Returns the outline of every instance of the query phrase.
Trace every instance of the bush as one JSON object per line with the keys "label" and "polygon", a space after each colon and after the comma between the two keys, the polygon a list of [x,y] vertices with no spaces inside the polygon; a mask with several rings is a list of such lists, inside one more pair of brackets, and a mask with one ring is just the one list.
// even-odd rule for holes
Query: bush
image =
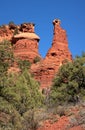
{"label": "bush", "polygon": [[36,56],[33,61],[33,63],[36,63],[40,61],[42,59],[40,57]]}
{"label": "bush", "polygon": [[31,65],[31,62],[27,60],[20,60],[20,58],[17,62],[19,67],[22,71],[26,69],[29,69]]}
{"label": "bush", "polygon": [[8,75],[8,76],[5,81],[4,83],[4,87],[3,85],[2,87],[0,95],[17,109],[17,110],[21,115],[29,109],[37,107],[40,107],[41,106],[43,102],[43,98],[41,93],[40,93],[38,89],[39,89],[38,83],[35,81],[27,71],[26,69],[23,73],[17,74],[12,74]]}
{"label": "bush", "polygon": [[[34,80],[30,73],[29,74],[28,69],[30,66],[30,62],[28,61],[19,61],[19,66],[22,71],[18,73],[14,73],[10,72],[8,74],[8,70],[11,66],[13,62],[14,63],[13,51],[12,50],[11,43],[7,41],[4,41],[0,43],[0,129],[3,130],[24,130],[23,122],[25,119],[23,115],[28,111],[29,111],[36,108],[37,109],[43,106],[43,98],[42,94],[39,90],[39,86],[38,82]],[[31,120],[34,120],[34,124],[33,125],[31,121],[31,128],[34,129],[37,127],[36,121],[32,118],[34,118],[32,113],[30,116]],[[25,129],[25,130],[29,130],[27,129],[29,128]]]}
{"label": "bush", "polygon": [[14,22],[12,21],[10,21],[9,24],[9,28],[13,30],[17,30],[15,29],[17,28]]}
{"label": "bush", "polygon": [[21,130],[21,118],[19,114],[16,110],[12,105],[13,104],[11,104],[6,100],[2,97],[0,97],[0,130],[10,130],[8,129],[12,130],[16,130],[14,129],[19,130]]}
{"label": "bush", "polygon": [[14,61],[14,58],[11,44],[9,41],[5,40],[1,42],[0,45],[0,74],[2,74],[8,70],[8,68],[12,66]]}
{"label": "bush", "polygon": [[68,62],[63,65],[62,65],[57,74],[54,80],[53,81],[53,86],[52,86],[49,98],[49,102],[53,103],[54,101],[54,104],[61,105],[67,103],[72,103],[76,104],[77,103],[81,100],[80,99],[84,100],[85,98],[85,57],[83,54],[83,56],[75,58],[73,62]]}
{"label": "bush", "polygon": [[13,34],[15,34],[13,35],[19,34],[18,28],[16,27]]}

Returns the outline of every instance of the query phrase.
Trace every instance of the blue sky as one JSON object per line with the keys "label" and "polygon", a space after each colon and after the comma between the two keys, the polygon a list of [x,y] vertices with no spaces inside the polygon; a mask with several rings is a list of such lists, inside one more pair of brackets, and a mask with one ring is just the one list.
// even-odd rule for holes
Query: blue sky
{"label": "blue sky", "polygon": [[14,21],[15,24],[20,24],[26,22],[32,22],[36,24],[35,27],[35,32],[40,36],[39,49],[39,53],[44,57],[51,46],[53,35],[53,27],[52,23],[53,19],[57,18],[61,20],[61,25],[67,32],[69,47],[70,50],[74,58],[77,55],[81,55],[82,51],[85,51],[85,0],[0,0],[0,25],[4,24],[8,24],[10,21]]}

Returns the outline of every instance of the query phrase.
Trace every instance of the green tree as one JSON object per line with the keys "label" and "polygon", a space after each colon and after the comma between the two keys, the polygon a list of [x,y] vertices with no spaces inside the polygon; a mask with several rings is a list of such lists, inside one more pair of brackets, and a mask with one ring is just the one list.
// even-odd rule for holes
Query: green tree
{"label": "green tree", "polygon": [[[0,129],[3,130],[23,130],[25,126],[23,126],[23,122],[25,122],[25,120],[23,114],[32,109],[34,111],[36,107],[36,109],[40,108],[43,104],[43,97],[39,89],[39,85],[37,81],[36,82],[28,71],[30,64],[28,61],[20,61],[20,66],[19,66],[22,71],[18,72],[20,73],[16,73],[12,72],[8,73],[8,69],[12,66],[15,60],[13,54],[11,43],[7,41],[4,41],[0,43]],[[33,123],[35,124],[29,127],[34,129],[36,126],[36,122]],[[34,120],[33,113],[31,119]],[[28,128],[24,129],[26,130],[30,129]]]}
{"label": "green tree", "polygon": [[33,63],[36,63],[40,61],[42,59],[38,56],[36,56],[33,61]]}
{"label": "green tree", "polygon": [[9,41],[5,40],[1,42],[0,45],[0,92],[3,85],[4,86],[5,81],[7,77],[7,73],[9,72],[7,72],[9,68],[13,65],[14,61],[14,58],[11,44]]}
{"label": "green tree", "polygon": [[1,95],[2,97],[13,105],[21,115],[28,110],[33,108],[40,107],[42,104],[43,99],[41,93],[39,91],[39,86],[38,84],[31,76],[27,71],[26,69],[23,73],[16,74],[12,74],[8,75],[8,76],[5,80],[4,82],[4,86],[2,86],[1,93]]}
{"label": "green tree", "polygon": [[81,100],[85,99],[85,56],[84,54],[80,57],[77,56],[74,60],[73,62],[68,62],[63,65],[62,65],[54,79],[50,94],[49,99],[52,104],[53,101],[55,105],[55,103],[58,104],[62,104],[71,102],[76,103],[81,99],[83,99]]}
{"label": "green tree", "polygon": [[29,60],[23,60],[20,59],[17,61],[18,67],[22,70],[20,71],[24,71],[26,69],[30,69],[31,63]]}
{"label": "green tree", "polygon": [[14,61],[14,58],[11,44],[9,41],[5,40],[1,42],[0,45],[0,75],[7,71],[9,67],[11,67]]}

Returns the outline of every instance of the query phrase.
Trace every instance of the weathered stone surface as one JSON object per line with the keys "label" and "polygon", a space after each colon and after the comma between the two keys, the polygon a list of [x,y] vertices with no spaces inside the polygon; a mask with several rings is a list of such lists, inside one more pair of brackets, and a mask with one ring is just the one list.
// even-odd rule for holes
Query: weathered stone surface
{"label": "weathered stone surface", "polygon": [[34,28],[35,24],[33,23],[23,23],[22,25],[21,23],[20,30],[22,32],[27,32],[34,33]]}
{"label": "weathered stone surface", "polygon": [[60,20],[55,19],[53,22],[54,27],[53,36],[52,46],[48,51],[46,55],[45,59],[44,59],[39,63],[36,65],[32,65],[31,69],[35,76],[35,80],[36,78],[41,84],[41,88],[50,87],[52,83],[52,81],[55,75],[59,68],[64,62],[65,60],[72,61],[72,56],[70,52],[68,47],[68,43],[66,33],[66,31],[61,28],[60,25]]}
{"label": "weathered stone surface", "polygon": [[24,39],[22,38],[27,39],[25,38],[30,39],[34,39],[39,41],[40,40],[39,36],[34,33],[25,32],[23,33],[24,32],[14,35],[14,38],[17,39],[22,39],[20,38]]}
{"label": "weathered stone surface", "polygon": [[23,60],[28,60],[32,62],[34,62],[32,61],[36,58],[34,57],[41,57],[38,52],[38,43],[40,39],[39,36],[34,33],[34,24],[30,23],[24,23],[23,25],[22,23],[19,29],[19,33],[13,36],[12,40],[14,44],[13,46],[14,50],[14,55],[19,58]]}
{"label": "weathered stone surface", "polygon": [[41,57],[38,52],[38,43],[40,39],[39,36],[35,34],[34,29],[34,24],[32,23],[24,23],[20,25],[16,25],[13,23],[8,24],[10,25],[5,25],[0,27],[0,41],[3,41],[5,39],[11,41],[13,44],[14,55],[18,58],[22,59],[22,60],[26,59],[31,61],[32,63],[34,59],[36,57],[40,57],[41,59]]}
{"label": "weathered stone surface", "polygon": [[20,39],[15,43],[14,48],[14,55],[18,58],[23,59],[21,60],[26,60],[24,59],[31,61],[32,62],[33,61],[35,57],[40,57],[39,53],[38,52],[38,41],[33,39],[29,40],[31,39],[25,39],[27,38],[23,39]]}
{"label": "weathered stone surface", "polygon": [[70,60],[72,60],[72,56],[70,52],[68,47],[68,43],[66,33],[66,31],[61,28],[60,25],[60,20],[56,20],[56,18],[53,22],[54,27],[53,38],[52,46],[47,53],[46,58],[50,58],[49,59],[51,58],[53,61],[53,59],[59,61],[60,63],[61,65],[62,63],[65,59]]}
{"label": "weathered stone surface", "polygon": [[59,68],[64,62],[66,60],[72,61],[72,57],[68,47],[68,42],[65,30],[61,28],[60,24],[60,20],[56,19],[54,21],[53,19],[53,24],[54,28],[53,33],[53,39],[51,48],[48,51],[45,58],[43,60],[41,57],[38,51],[38,44],[40,39],[38,35],[35,34],[34,28],[34,24],[32,23],[24,23],[20,25],[16,25],[12,23],[11,24],[0,27],[0,41],[2,41],[4,39],[10,40],[13,44],[13,49],[15,57],[17,57],[23,60],[25,59],[31,61],[33,63],[33,61],[36,57],[40,57],[41,59],[41,61],[37,63],[36,64],[32,64],[31,69],[31,71],[34,75],[35,79],[39,81],[41,85],[41,89],[42,88],[50,87],[52,83],[52,81],[55,75]]}
{"label": "weathered stone surface", "polygon": [[11,40],[13,36],[13,34],[12,29],[11,31],[8,25],[4,25],[0,27],[0,42],[4,40]]}

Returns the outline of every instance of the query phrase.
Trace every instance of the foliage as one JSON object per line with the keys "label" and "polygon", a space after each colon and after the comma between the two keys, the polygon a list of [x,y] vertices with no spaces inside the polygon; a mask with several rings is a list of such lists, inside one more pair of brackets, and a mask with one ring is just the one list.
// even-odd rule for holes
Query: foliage
{"label": "foliage", "polygon": [[17,74],[12,74],[8,75],[4,82],[4,86],[2,86],[1,92],[1,96],[6,100],[12,104],[17,110],[21,115],[29,109],[36,107],[37,107],[41,106],[42,102],[42,97],[39,91],[37,90],[39,89],[38,86],[39,88],[38,84],[31,76],[27,71],[23,71],[25,72],[15,75]]}
{"label": "foliage", "polygon": [[[34,80],[28,72],[27,70],[26,70],[21,73],[17,74],[10,73],[12,74],[6,75],[5,81],[4,79],[4,84],[1,84],[0,82],[0,112],[3,112],[5,116],[6,116],[8,120],[7,123],[3,123],[5,122],[5,119],[2,120],[0,126],[2,130],[9,129],[14,130],[12,129],[21,130],[23,129],[26,128],[25,130],[28,130],[29,126],[32,130],[37,127],[37,123],[35,119],[34,121],[34,115],[30,113],[27,116],[25,113],[26,117],[26,118],[23,116],[25,112],[30,112],[30,110],[34,110],[35,108],[37,109],[43,106],[43,97],[40,91],[39,92],[39,87],[38,83]],[[31,121],[31,120],[35,122],[33,124]],[[28,119],[30,115],[30,120],[28,120]],[[23,123],[24,121],[24,127],[23,125],[22,121]],[[22,129],[21,128],[22,126]]]}
{"label": "foliage", "polygon": [[24,129],[26,129],[37,130],[38,126],[38,119],[35,119],[35,111],[36,110],[32,109],[31,110],[26,112],[25,114],[24,112],[23,118],[24,116],[23,126],[24,124]]}
{"label": "foliage", "polygon": [[[36,108],[37,109],[41,107],[42,107],[43,103],[43,97],[40,91],[39,90],[39,86],[38,82],[34,80],[30,73],[29,74],[28,69],[30,65],[29,61],[19,61],[20,69],[21,67],[22,71],[18,73],[14,73],[12,72],[8,73],[8,69],[11,67],[14,62],[15,58],[14,60],[11,44],[11,43],[7,41],[4,41],[0,43],[0,129],[5,130],[24,130],[23,121],[29,123],[29,122],[25,120],[24,116],[23,116],[26,112]],[[33,123],[35,124],[29,127],[33,129],[36,127],[36,122]],[[31,118],[33,119],[34,118],[32,113]],[[28,128],[25,129],[26,130],[28,130]]]}
{"label": "foliage", "polygon": [[16,27],[13,34],[15,34],[13,35],[19,34],[18,28]]}
{"label": "foliage", "polygon": [[36,56],[33,61],[35,63],[39,62],[41,59],[40,57]]}
{"label": "foliage", "polygon": [[0,75],[7,71],[10,66],[12,66],[12,65],[14,61],[13,53],[11,45],[12,44],[8,41],[5,40],[1,42],[0,45]]}
{"label": "foliage", "polygon": [[11,22],[10,20],[9,25],[13,24],[14,25],[15,24],[12,20]]}
{"label": "foliage", "polygon": [[16,110],[17,109],[13,109],[15,108],[6,100],[2,97],[0,95],[0,130],[10,130],[8,129],[12,130],[16,130],[14,129],[19,130],[21,129],[21,118],[19,114]]}
{"label": "foliage", "polygon": [[18,29],[14,22],[12,21],[10,21],[9,24],[10,31],[11,29],[14,30],[14,33],[18,33]]}
{"label": "foliage", "polygon": [[[20,60],[16,61],[16,62],[21,70],[19,73],[8,73],[8,69],[13,65],[15,59],[14,58],[11,43],[7,41],[4,41],[0,43],[0,129],[3,130],[36,130],[38,126],[39,121],[41,121],[51,116],[48,112],[47,114],[46,107],[44,112],[41,108],[43,106],[43,102],[44,98],[39,88],[39,85],[37,81],[35,81],[31,75],[28,70],[30,67],[30,62],[26,60]],[[79,101],[81,99],[85,99],[85,54],[83,53],[81,57],[77,56],[72,63],[68,62],[63,65],[62,65],[53,82],[53,85],[51,89],[50,93],[47,98],[46,96],[46,101],[47,103],[51,103],[52,109],[54,104],[58,105],[62,105],[62,104],[71,102],[75,103]],[[65,110],[61,108],[57,109],[57,113],[61,114],[60,115],[60,116],[65,115]],[[34,61],[34,63],[39,62],[38,58],[35,59],[38,59]]]}
{"label": "foliage", "polygon": [[62,104],[71,102],[76,103],[81,99],[83,99],[81,100],[85,99],[85,55],[80,56],[82,57],[76,57],[73,62],[67,62],[66,64],[62,65],[53,82],[53,87],[52,85],[51,91],[49,96],[49,100],[52,104],[52,101],[55,105],[55,102],[58,106],[58,104]]}
{"label": "foliage", "polygon": [[20,60],[20,58],[17,62],[19,67],[22,71],[26,69],[29,69],[31,65],[31,62],[27,60]]}

